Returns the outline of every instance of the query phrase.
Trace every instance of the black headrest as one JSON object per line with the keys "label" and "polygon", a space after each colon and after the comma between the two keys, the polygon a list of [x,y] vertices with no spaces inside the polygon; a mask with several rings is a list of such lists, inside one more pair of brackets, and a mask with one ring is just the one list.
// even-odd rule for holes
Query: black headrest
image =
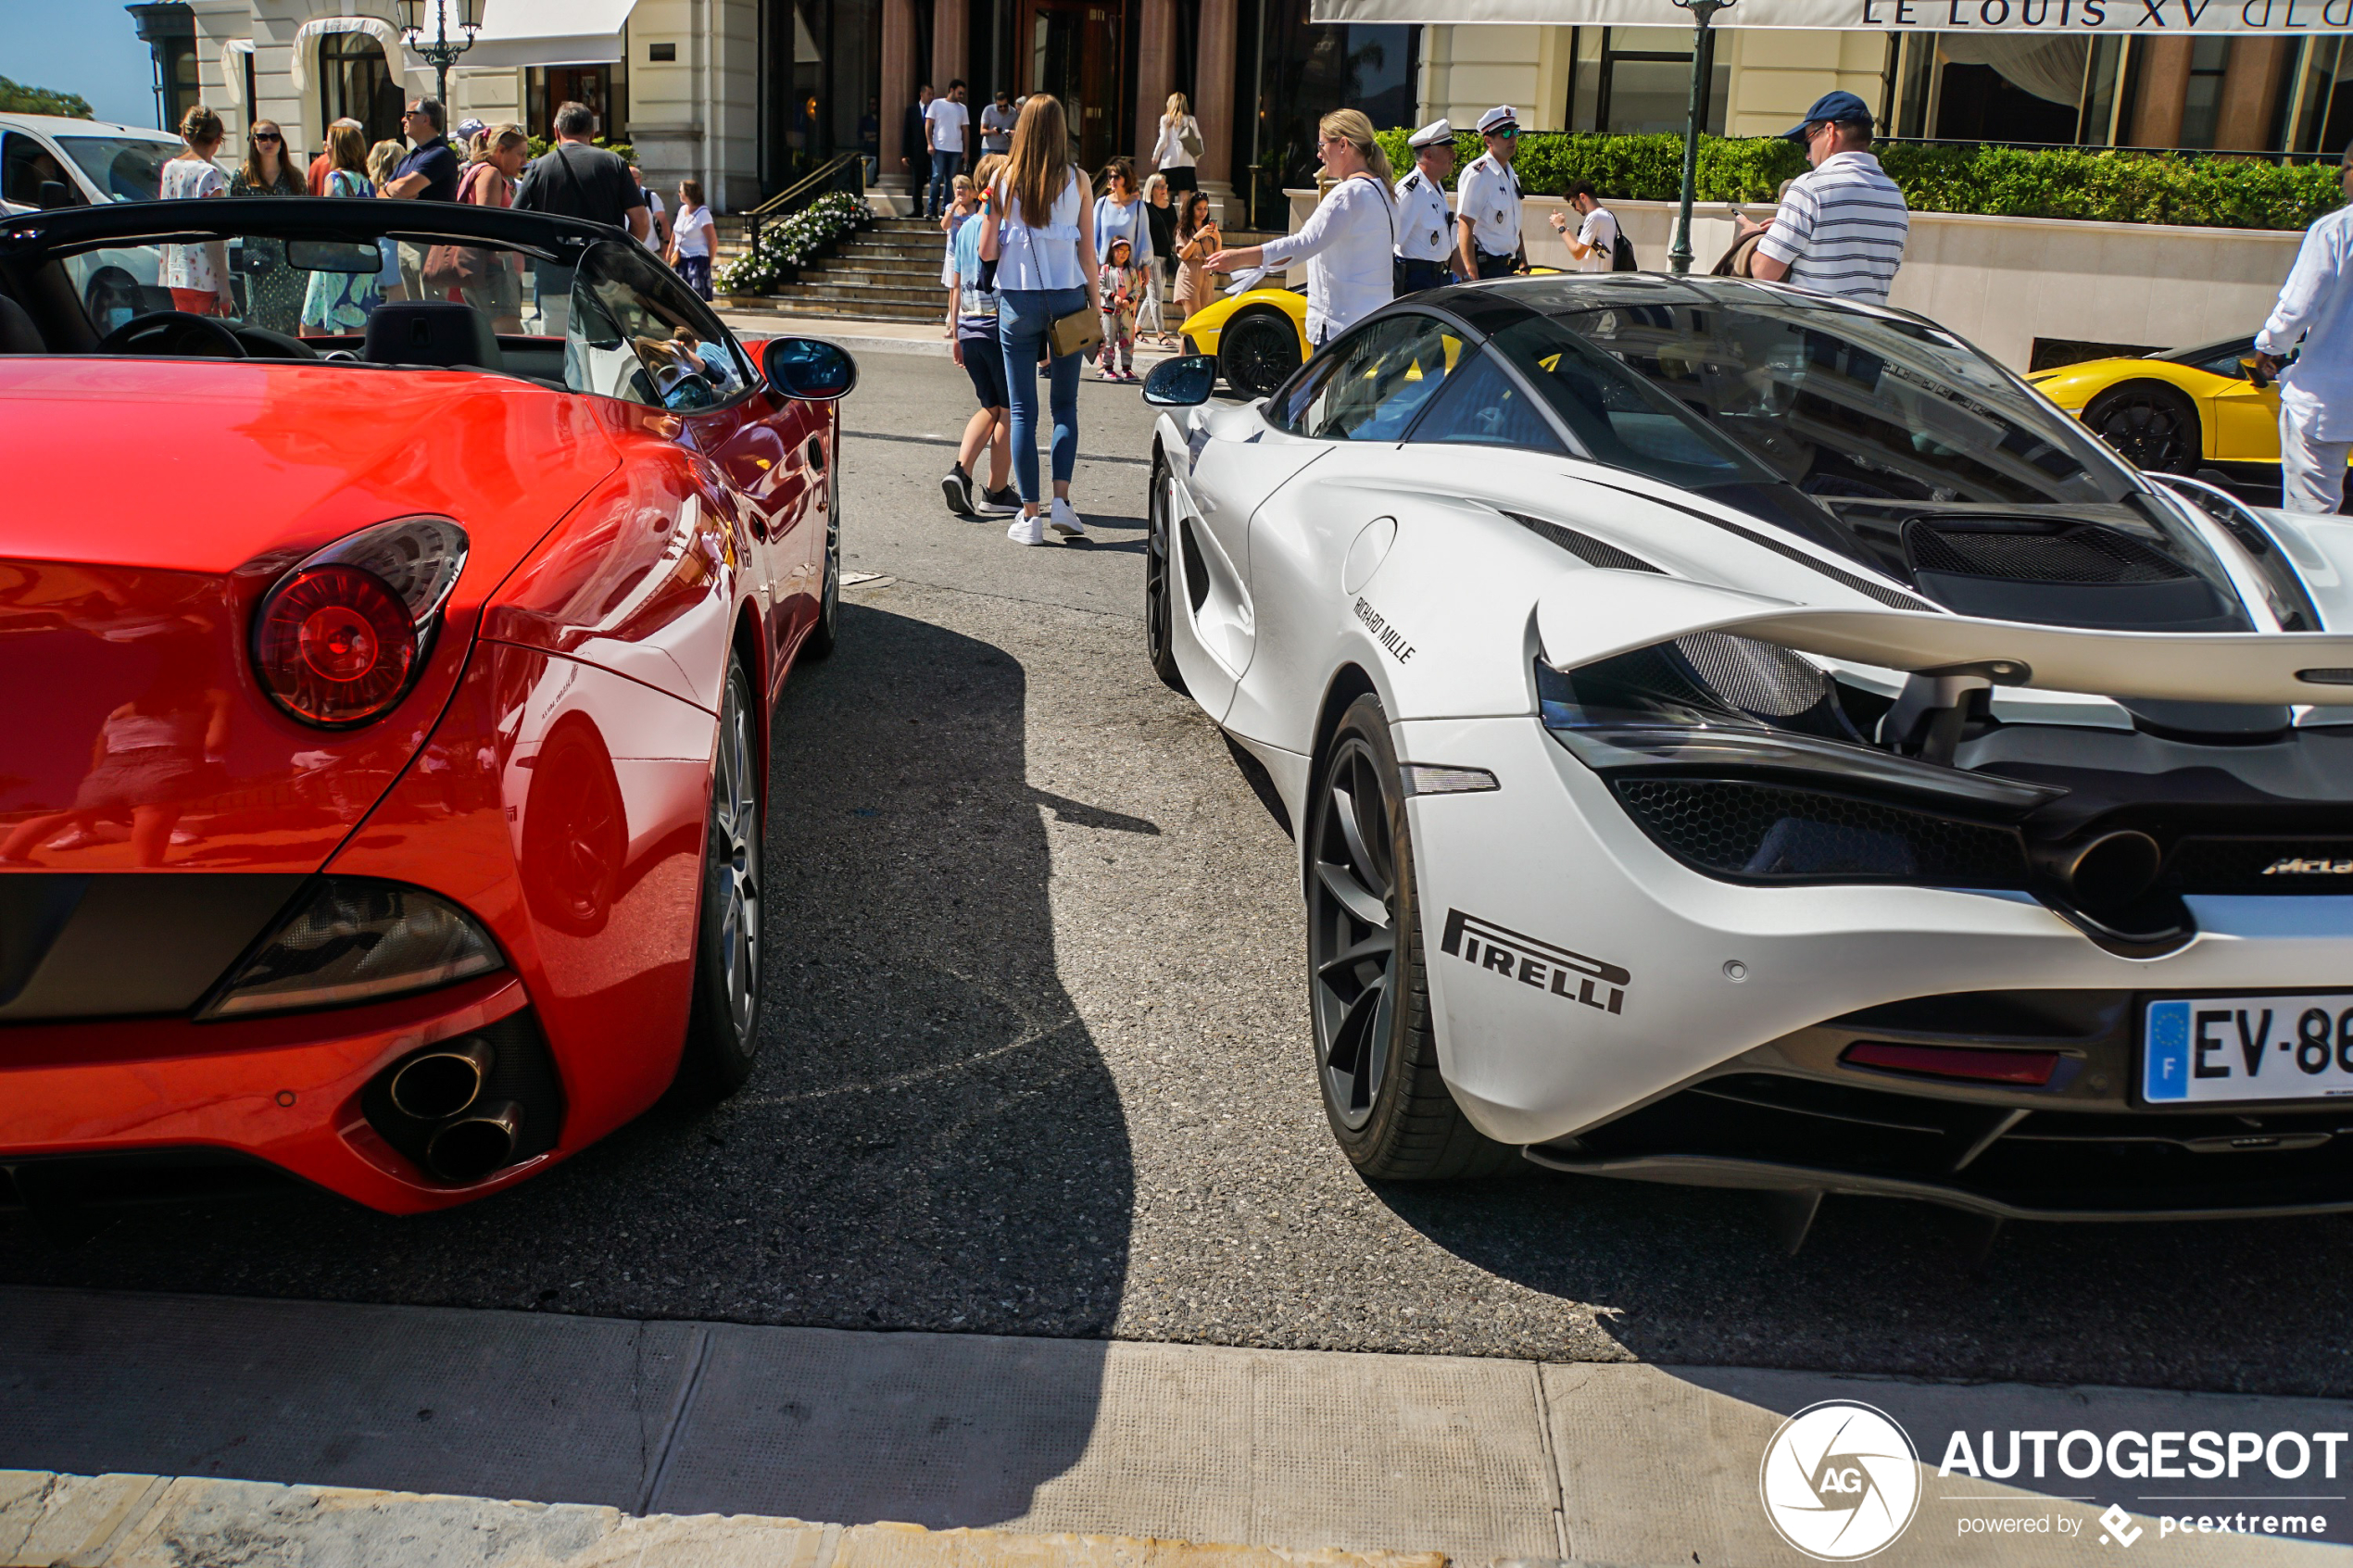
{"label": "black headrest", "polygon": [[0,353],[38,355],[48,352],[47,346],[32,318],[12,299],[0,295]]}
{"label": "black headrest", "polygon": [[363,358],[375,363],[476,367],[492,370],[503,370],[503,360],[491,321],[474,307],[461,303],[439,301],[397,301],[380,304],[368,320]]}

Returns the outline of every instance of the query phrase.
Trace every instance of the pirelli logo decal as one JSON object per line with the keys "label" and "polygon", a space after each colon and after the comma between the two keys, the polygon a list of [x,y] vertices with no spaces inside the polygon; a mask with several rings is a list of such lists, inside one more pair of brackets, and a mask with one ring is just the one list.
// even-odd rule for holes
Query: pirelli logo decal
{"label": "pirelli logo decal", "polygon": [[1619,1014],[1630,975],[1627,969],[1521,935],[1487,920],[1449,909],[1441,950],[1483,970],[1610,1014]]}

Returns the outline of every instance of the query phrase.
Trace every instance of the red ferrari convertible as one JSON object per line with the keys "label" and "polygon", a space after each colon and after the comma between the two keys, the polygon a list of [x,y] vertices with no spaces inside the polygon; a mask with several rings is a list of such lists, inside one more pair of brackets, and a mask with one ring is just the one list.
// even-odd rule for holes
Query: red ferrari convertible
{"label": "red ferrari convertible", "polygon": [[779,338],[757,358],[641,246],[599,225],[444,203],[213,199],[30,213],[0,225],[0,1201],[35,1208],[287,1173],[388,1212],[448,1207],[522,1180],[638,1115],[677,1080],[720,1094],[745,1081],[759,1044],[768,714],[790,666],[833,649],[838,574],[837,409],[856,368],[831,344]]}

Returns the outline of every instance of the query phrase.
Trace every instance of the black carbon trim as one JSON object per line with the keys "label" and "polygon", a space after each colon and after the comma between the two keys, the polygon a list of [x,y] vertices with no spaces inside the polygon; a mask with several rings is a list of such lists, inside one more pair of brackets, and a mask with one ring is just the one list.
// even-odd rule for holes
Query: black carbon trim
{"label": "black carbon trim", "polygon": [[1570,553],[1592,567],[1664,574],[1661,569],[1618,547],[1555,523],[1516,512],[1505,511],[1504,515],[1548,542]]}
{"label": "black carbon trim", "polygon": [[1877,583],[1783,542],[1691,507],[1642,493],[1623,492],[1651,503],[1671,508],[1803,565],[1892,608],[1947,613],[1943,607],[1925,597]]}

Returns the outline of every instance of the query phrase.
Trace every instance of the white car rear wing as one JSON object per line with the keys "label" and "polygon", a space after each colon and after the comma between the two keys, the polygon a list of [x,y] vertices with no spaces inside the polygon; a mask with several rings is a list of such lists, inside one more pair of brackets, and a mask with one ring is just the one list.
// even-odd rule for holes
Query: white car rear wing
{"label": "white car rear wing", "polygon": [[1995,684],[2120,698],[2296,705],[2353,701],[2353,634],[2323,633],[2188,633],[2080,630],[1890,608],[1809,607],[1653,573],[1597,569],[1570,572],[1544,592],[1536,605],[1537,628],[1544,662],[1563,671],[1696,633],[1724,632],[1832,659],[1908,672],[1987,675]]}

